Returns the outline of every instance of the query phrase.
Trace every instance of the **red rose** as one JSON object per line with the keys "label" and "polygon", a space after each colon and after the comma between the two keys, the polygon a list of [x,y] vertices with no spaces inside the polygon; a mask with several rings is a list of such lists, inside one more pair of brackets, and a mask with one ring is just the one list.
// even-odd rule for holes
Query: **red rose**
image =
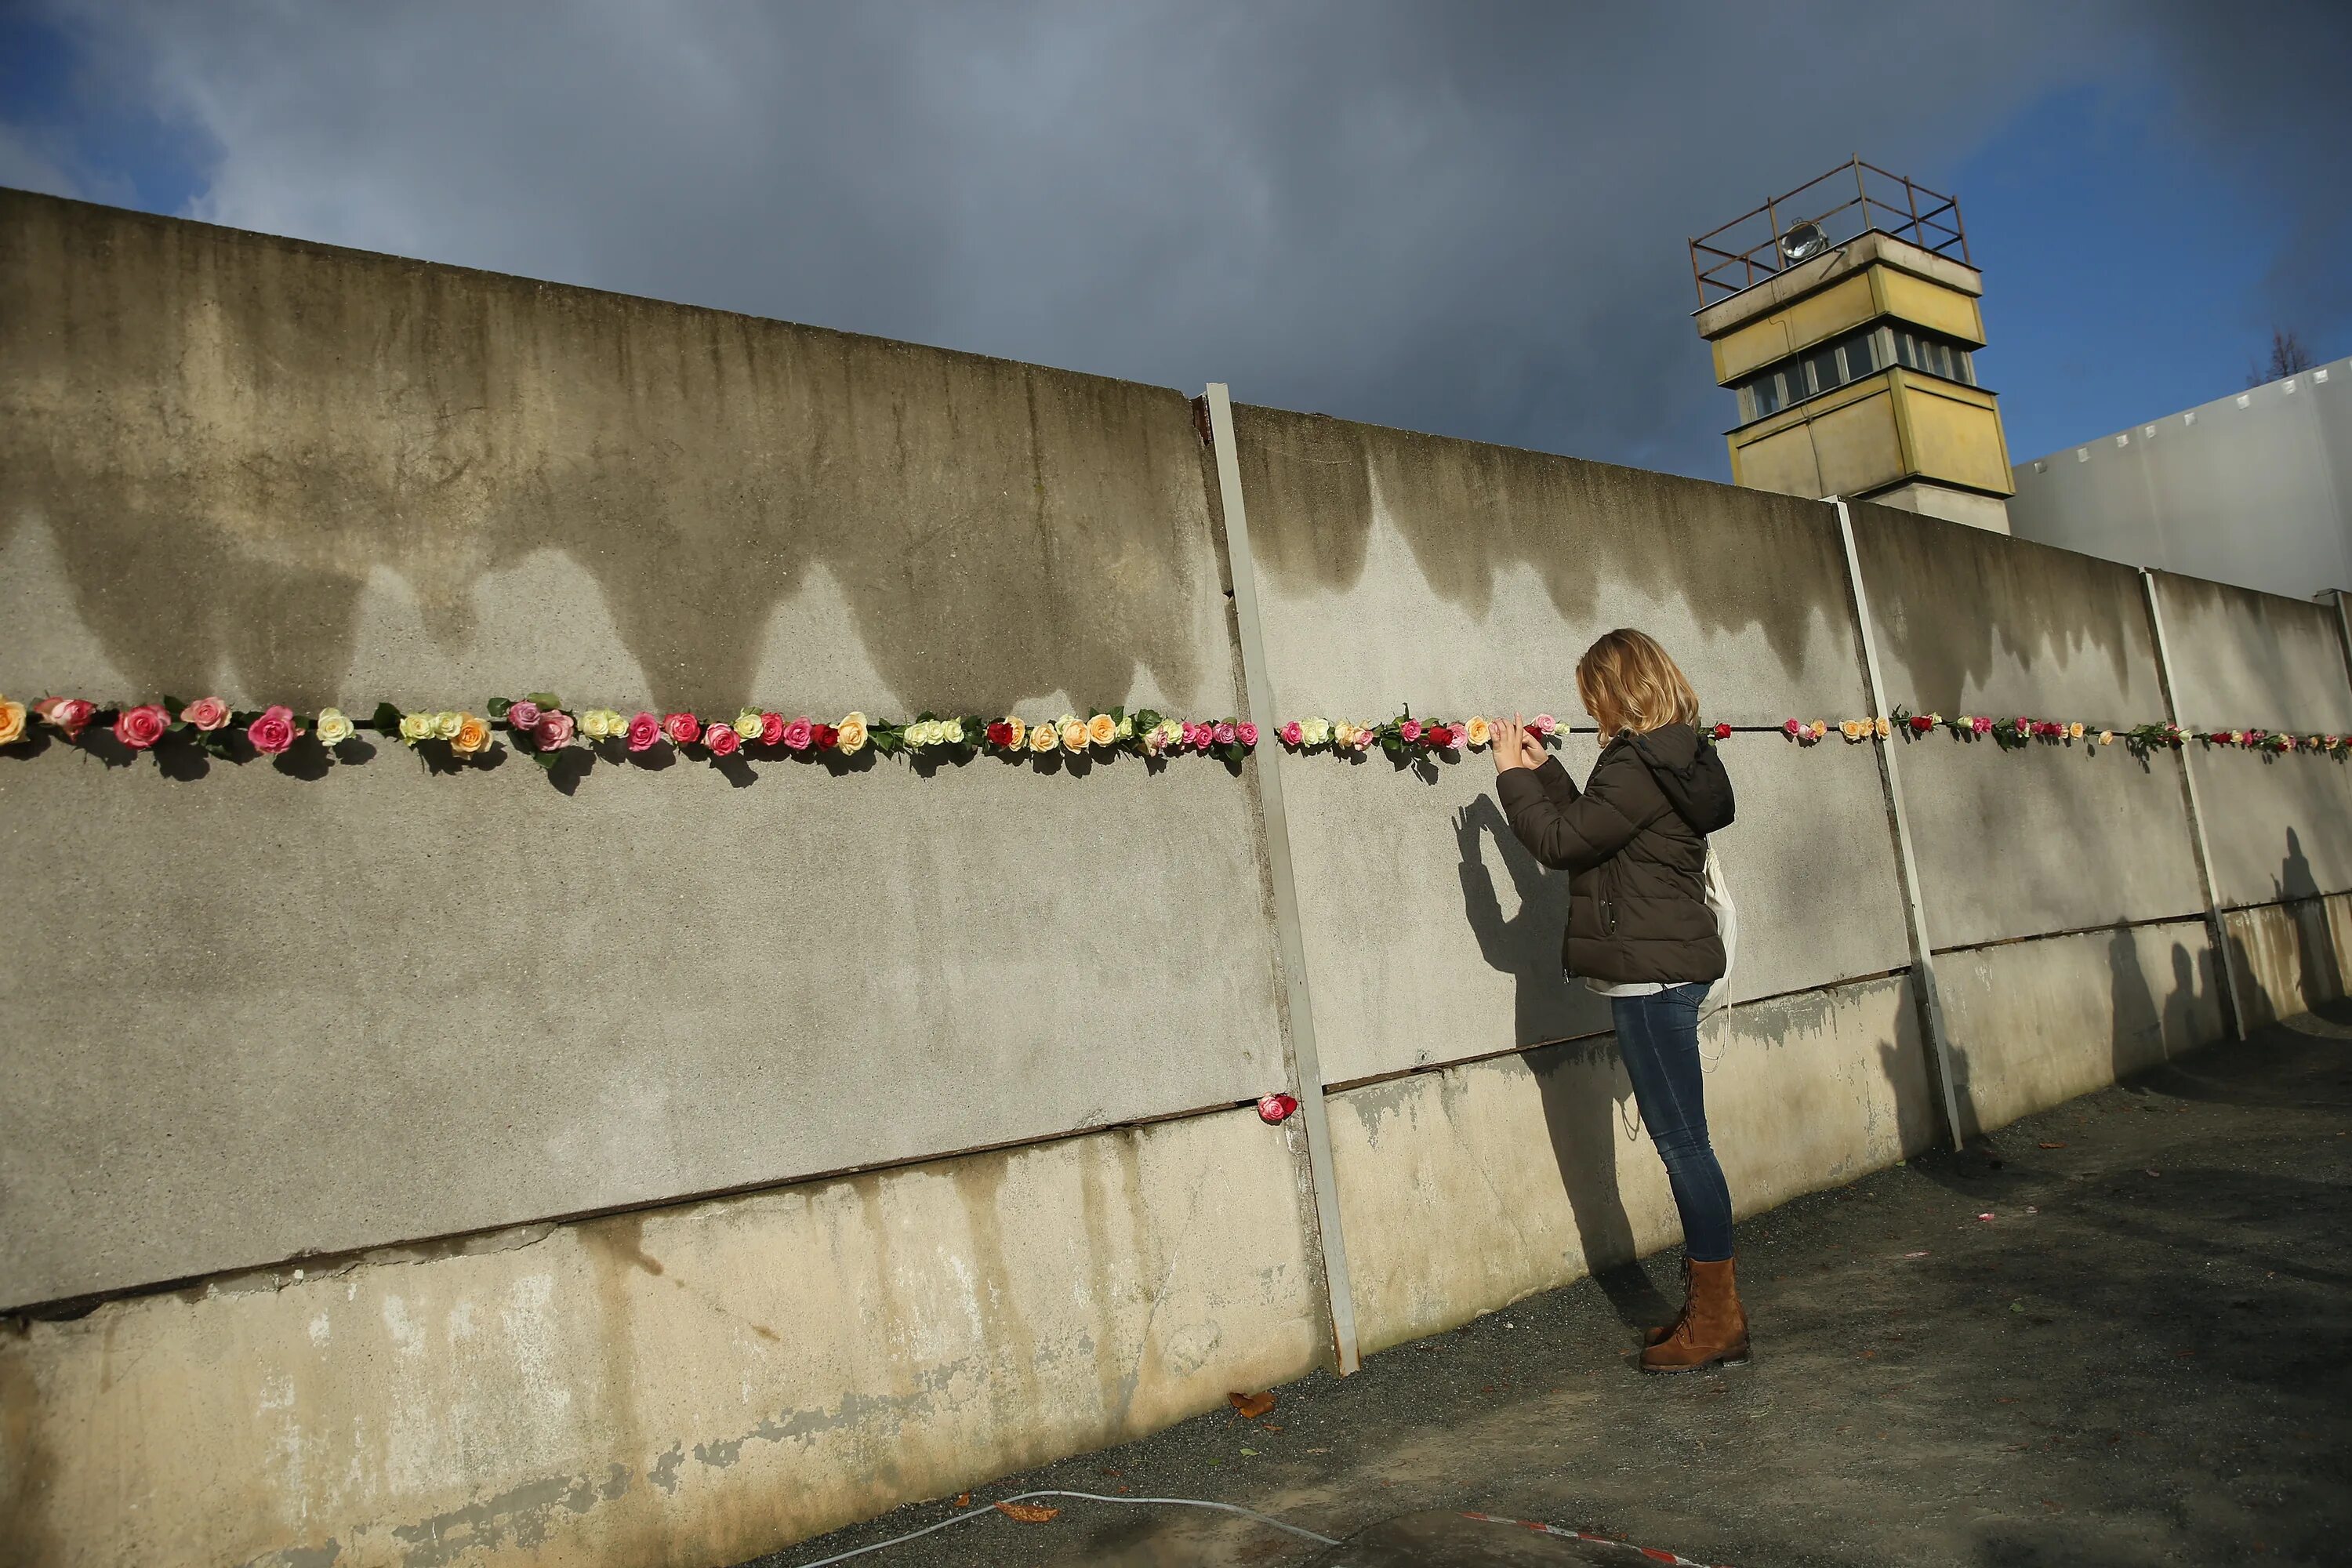
{"label": "red rose", "polygon": [[144,750],[152,746],[167,729],[170,721],[168,712],[159,705],[148,704],[125,710],[120,712],[113,727],[113,733],[119,742],[132,750]]}
{"label": "red rose", "polygon": [[1727,739],[1732,733],[1732,727],[1725,722],[1718,722],[1713,728],[1712,733],[1717,740]]}
{"label": "red rose", "polygon": [[257,717],[247,728],[247,738],[257,752],[266,755],[279,755],[289,748],[297,733],[290,710],[283,706],[272,706]]}
{"label": "red rose", "polygon": [[626,734],[626,748],[633,752],[641,752],[648,749],[662,737],[661,722],[650,712],[639,711],[629,721]]}
{"label": "red rose", "polygon": [[704,732],[705,742],[714,756],[722,757],[735,754],[740,744],[740,737],[730,723],[715,722],[708,726]]}
{"label": "red rose", "polygon": [[772,712],[762,712],[761,742],[763,745],[772,746],[778,744],[782,738],[787,723],[780,713]]}
{"label": "red rose", "polygon": [[1270,1124],[1279,1124],[1296,1111],[1298,1102],[1295,1098],[1284,1092],[1262,1097],[1257,1106],[1262,1120]]}
{"label": "red rose", "polygon": [[986,729],[986,737],[990,744],[1001,748],[1010,747],[1012,740],[1012,730],[1009,722],[999,721],[989,724]]}
{"label": "red rose", "polygon": [[698,721],[689,712],[673,712],[665,719],[662,725],[663,733],[674,743],[680,745],[691,744],[700,737],[701,730]]}
{"label": "red rose", "polygon": [[836,727],[828,724],[819,723],[814,726],[814,744],[816,750],[824,751],[835,749],[838,745],[840,731]]}
{"label": "red rose", "polygon": [[1929,716],[1922,714],[1915,714],[1908,719],[1909,727],[1916,732],[1925,732],[1933,727],[1933,721]]}
{"label": "red rose", "polygon": [[1454,742],[1454,735],[1450,727],[1443,724],[1435,724],[1423,731],[1422,739],[1426,745],[1433,749],[1443,749],[1450,747]]}

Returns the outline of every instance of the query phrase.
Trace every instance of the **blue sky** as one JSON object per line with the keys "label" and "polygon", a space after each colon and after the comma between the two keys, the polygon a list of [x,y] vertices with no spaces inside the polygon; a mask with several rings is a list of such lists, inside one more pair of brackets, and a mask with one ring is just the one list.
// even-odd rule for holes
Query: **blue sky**
{"label": "blue sky", "polygon": [[1722,479],[1731,409],[1690,326],[1685,239],[1855,153],[1959,195],[1988,293],[1980,379],[2002,395],[2012,457],[2021,460],[2236,390],[2279,324],[2325,359],[2352,351],[2352,6],[2095,0],[2058,8],[1990,0],[1955,13],[1854,5],[1438,7],[1377,0],[1295,0],[1284,5],[876,0],[853,7],[665,8],[583,0],[553,14],[427,3],[333,8],[26,0],[0,8],[0,184],[1182,386],[1226,379],[1247,399]]}

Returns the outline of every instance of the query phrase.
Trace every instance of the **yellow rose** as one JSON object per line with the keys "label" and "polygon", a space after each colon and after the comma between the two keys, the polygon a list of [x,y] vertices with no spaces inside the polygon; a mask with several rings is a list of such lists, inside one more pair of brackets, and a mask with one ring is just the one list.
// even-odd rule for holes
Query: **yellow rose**
{"label": "yellow rose", "polygon": [[2115,737],[2111,731],[2102,730],[2098,736],[2098,743],[2103,746],[2112,744]]}
{"label": "yellow rose", "polygon": [[462,725],[465,715],[455,711],[445,710],[434,716],[432,722],[434,736],[445,741],[451,741],[456,738]]}
{"label": "yellow rose", "polygon": [[1132,717],[1123,717],[1117,723],[1115,739],[1125,740],[1132,738],[1134,731],[1134,722]]}
{"label": "yellow rose", "polygon": [[1028,744],[1033,751],[1042,752],[1053,752],[1060,742],[1055,726],[1048,722],[1041,722],[1028,731]]}
{"label": "yellow rose", "polygon": [[355,731],[355,726],[349,717],[337,709],[331,707],[320,710],[316,720],[315,732],[323,745],[333,746],[350,739]]}
{"label": "yellow rose", "polygon": [[400,738],[410,744],[434,738],[436,731],[435,719],[433,715],[422,712],[412,712],[402,715],[399,725]]}
{"label": "yellow rose", "polygon": [[486,720],[470,713],[458,714],[459,722],[454,733],[448,737],[453,752],[462,755],[472,755],[487,750],[490,742],[491,731]]}
{"label": "yellow rose", "polygon": [[628,720],[617,710],[604,710],[600,712],[603,722],[603,733],[604,738],[619,738],[627,734]]}
{"label": "yellow rose", "polygon": [[2079,740],[2084,737],[2085,731],[2084,725],[2080,722],[2073,722],[2068,727],[2068,734],[2070,739]]}
{"label": "yellow rose", "polygon": [[1072,718],[1064,722],[1060,729],[1060,741],[1065,749],[1073,752],[1079,752],[1085,749],[1088,742],[1087,727],[1085,721]]}
{"label": "yellow rose", "polygon": [[1003,721],[1008,726],[1010,732],[1007,749],[1017,750],[1023,747],[1028,737],[1028,726],[1017,716],[1008,715]]}
{"label": "yellow rose", "polygon": [[740,711],[732,726],[740,738],[746,742],[758,742],[763,731],[764,721],[762,715],[756,710],[747,709]]}
{"label": "yellow rose", "polygon": [[1482,716],[1473,716],[1465,722],[1465,729],[1468,743],[1474,747],[1484,747],[1491,742],[1492,731],[1489,721]]}
{"label": "yellow rose", "polygon": [[1094,745],[1104,746],[1111,744],[1118,737],[1118,721],[1108,714],[1097,713],[1087,721],[1086,726],[1087,737]]}
{"label": "yellow rose", "polygon": [[851,712],[843,719],[838,726],[837,749],[845,754],[854,753],[863,749],[868,741],[868,724],[866,717],[861,712]]}
{"label": "yellow rose", "polygon": [[21,739],[25,733],[26,710],[24,705],[12,700],[0,699],[0,745],[14,743]]}
{"label": "yellow rose", "polygon": [[1817,741],[1826,737],[1827,726],[1822,721],[1813,721],[1809,728],[1809,731],[1812,738]]}
{"label": "yellow rose", "polygon": [[1874,730],[1875,735],[1881,740],[1888,738],[1891,732],[1890,721],[1885,717],[1880,717],[1875,720]]}
{"label": "yellow rose", "polygon": [[[1329,721],[1321,718],[1309,718],[1301,722],[1301,733],[1302,744],[1308,746],[1321,745],[1333,739],[1333,728]],[[1346,742],[1343,737],[1339,742],[1343,747]]]}
{"label": "yellow rose", "polygon": [[1848,721],[1841,722],[1839,727],[1843,737],[1850,742],[1857,741],[1861,738],[1862,727],[1857,721]]}

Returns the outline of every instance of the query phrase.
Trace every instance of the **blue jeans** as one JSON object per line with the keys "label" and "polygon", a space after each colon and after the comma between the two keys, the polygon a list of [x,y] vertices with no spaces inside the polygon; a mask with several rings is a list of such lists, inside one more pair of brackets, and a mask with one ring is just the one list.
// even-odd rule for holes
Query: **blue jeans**
{"label": "blue jeans", "polygon": [[1619,1048],[1633,1088],[1643,1122],[1664,1164],[1685,1233],[1686,1256],[1696,1261],[1720,1261],[1733,1257],[1732,1211],[1727,1183],[1709,1140],[1704,1104],[1703,1072],[1697,1040],[1698,1009],[1708,987],[1688,983],[1650,995],[1611,998]]}

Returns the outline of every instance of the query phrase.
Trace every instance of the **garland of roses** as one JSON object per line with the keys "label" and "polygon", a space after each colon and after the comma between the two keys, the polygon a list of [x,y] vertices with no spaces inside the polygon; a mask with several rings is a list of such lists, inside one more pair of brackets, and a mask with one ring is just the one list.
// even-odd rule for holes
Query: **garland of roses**
{"label": "garland of roses", "polygon": [[812,759],[829,753],[850,757],[869,748],[882,755],[936,753],[953,759],[986,752],[1034,759],[1127,753],[1160,761],[1190,752],[1237,763],[1257,744],[1256,725],[1232,718],[1194,721],[1119,708],[1031,722],[1013,714],[995,719],[923,713],[907,721],[877,721],[856,710],[834,723],[747,708],[730,718],[594,708],[574,710],[544,692],[488,700],[481,715],[467,710],[402,710],[387,701],[361,720],[331,706],[308,715],[281,705],[236,711],[217,697],[101,708],[81,698],[47,697],[30,706],[0,697],[0,747],[33,740],[35,720],[74,743],[92,723],[104,725],[121,745],[137,753],[175,737],[212,756],[233,761],[237,737],[260,756],[282,756],[302,735],[314,735],[331,760],[362,760],[340,750],[364,730],[402,742],[428,761],[481,764],[508,742],[551,771],[567,762],[670,750],[719,763],[752,751]]}
{"label": "garland of roses", "polygon": [[[30,742],[39,722],[73,743],[95,722],[134,753],[178,737],[215,757],[233,761],[236,738],[262,756],[280,756],[304,735],[314,735],[332,761],[361,760],[340,749],[364,730],[401,742],[431,763],[481,764],[507,742],[544,767],[669,749],[718,763],[743,754],[816,759],[827,753],[938,754],[958,759],[983,753],[1031,758],[1129,754],[1158,761],[1187,753],[1212,755],[1237,765],[1259,741],[1256,725],[1238,719],[1189,721],[1116,708],[1039,721],[924,713],[904,721],[876,721],[854,711],[834,723],[747,708],[730,718],[566,707],[551,693],[537,692],[520,699],[491,698],[481,715],[466,710],[405,710],[383,702],[363,721],[331,706],[310,715],[281,706],[236,711],[217,697],[104,708],[79,698],[49,697],[27,706],[0,697],[0,747]],[[2197,743],[2276,754],[2304,752],[2346,758],[2352,736],[2246,729],[2194,731],[2166,721],[2115,730],[2077,721],[1914,712],[1898,706],[1892,715],[1838,721],[1786,720],[1776,732],[1808,748],[1835,733],[1850,744],[1925,737],[1939,729],[1966,742],[1987,739],[2006,751],[2043,744],[2124,745],[2137,755]],[[1415,718],[1409,710],[1387,721],[1363,722],[1312,718],[1285,721],[1276,732],[1286,750],[1353,756],[1379,749],[1394,757],[1447,757],[1492,743],[1493,721],[1477,714],[1459,721]],[[1550,714],[1538,714],[1525,727],[1548,747],[1563,729]],[[1729,723],[1701,721],[1701,739],[1718,743],[1737,732]]]}

